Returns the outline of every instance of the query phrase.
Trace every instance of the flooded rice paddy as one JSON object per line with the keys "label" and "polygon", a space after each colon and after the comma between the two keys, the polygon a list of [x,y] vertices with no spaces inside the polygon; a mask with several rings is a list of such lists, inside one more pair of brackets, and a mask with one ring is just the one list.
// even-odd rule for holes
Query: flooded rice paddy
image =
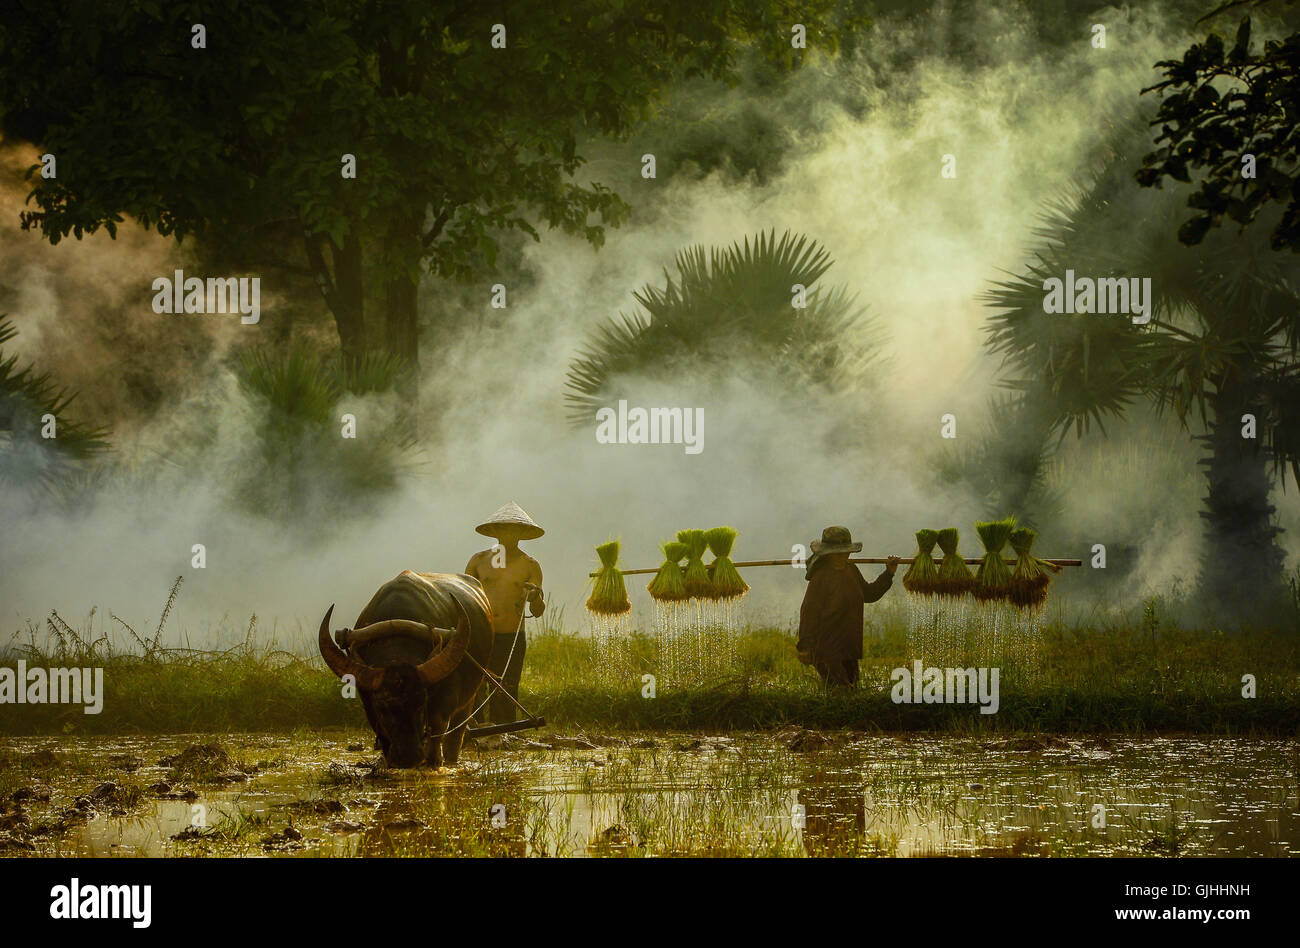
{"label": "flooded rice paddy", "polygon": [[1296,742],[1279,739],[887,736],[794,729],[719,737],[684,734],[557,735],[543,731],[467,751],[456,768],[391,772],[376,767],[368,733],[234,735],[83,739],[10,739],[0,742],[0,852],[6,856],[451,855],[587,856],[752,855],[1223,855],[1288,856],[1300,851],[1300,762]]}

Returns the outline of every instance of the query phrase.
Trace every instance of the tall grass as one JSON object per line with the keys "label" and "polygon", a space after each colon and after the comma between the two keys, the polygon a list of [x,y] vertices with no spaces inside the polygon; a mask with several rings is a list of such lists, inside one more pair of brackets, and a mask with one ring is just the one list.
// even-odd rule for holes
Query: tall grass
{"label": "tall grass", "polygon": [[[912,662],[903,625],[878,626],[867,638],[860,688],[846,693],[827,693],[795,656],[791,631],[749,627],[738,638],[739,665],[733,675],[680,688],[660,687],[648,698],[644,675],[656,674],[654,642],[641,634],[631,636],[626,680],[596,674],[591,641],[552,622],[530,640],[520,696],[526,707],[560,727],[695,730],[771,728],[793,723],[812,727],[875,730],[1118,732],[1168,732],[1300,734],[1300,653],[1296,635],[1282,632],[1239,635],[1170,626],[1151,603],[1142,619],[1089,625],[1050,625],[1045,632],[1038,673],[1029,681],[1004,673],[999,713],[982,716],[975,705],[894,704],[889,695],[889,671]],[[0,665],[14,666],[20,657],[33,667],[104,667],[104,708],[100,715],[85,715],[79,705],[8,705],[0,719],[0,733],[177,733],[366,726],[359,702],[341,697],[339,683],[317,657],[258,640],[253,622],[239,643],[222,650],[164,647],[135,632],[126,645],[88,630],[75,630],[54,612],[42,629],[31,623],[0,652]],[[1242,697],[1244,675],[1256,678],[1256,698]]]}

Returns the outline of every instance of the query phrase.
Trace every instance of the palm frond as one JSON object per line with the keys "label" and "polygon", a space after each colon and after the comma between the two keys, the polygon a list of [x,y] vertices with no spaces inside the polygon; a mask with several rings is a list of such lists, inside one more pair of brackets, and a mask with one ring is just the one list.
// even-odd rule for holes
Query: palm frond
{"label": "palm frond", "polygon": [[[823,288],[818,283],[833,264],[828,251],[805,235],[768,231],[724,247],[689,246],[676,253],[673,271],[665,270],[663,285],[645,285],[632,294],[641,311],[630,314],[621,313],[599,325],[569,364],[565,397],[573,424],[589,423],[596,408],[613,400],[617,386],[632,376],[672,379],[697,378],[726,366],[737,370],[751,358],[767,364],[777,358],[796,373],[831,388],[863,377],[880,353],[861,342],[874,328],[857,301],[842,288]],[[791,306],[795,285],[805,287],[806,307]]]}

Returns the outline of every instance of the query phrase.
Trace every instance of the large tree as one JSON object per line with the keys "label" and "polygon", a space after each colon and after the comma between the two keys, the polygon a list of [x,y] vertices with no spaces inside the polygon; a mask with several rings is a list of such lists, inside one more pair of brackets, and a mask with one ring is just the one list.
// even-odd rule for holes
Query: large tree
{"label": "large tree", "polygon": [[[1175,416],[1202,445],[1207,490],[1202,515],[1207,543],[1200,585],[1209,604],[1236,618],[1265,616],[1281,602],[1283,561],[1269,491],[1290,472],[1300,478],[1300,272],[1294,257],[1271,252],[1264,228],[1240,233],[1218,230],[1190,248],[1177,239],[1184,198],[1174,191],[1141,191],[1130,176],[1146,137],[1140,125],[1123,135],[1099,175],[1079,194],[1051,206],[1038,233],[1040,241],[1024,271],[994,285],[986,300],[996,310],[989,327],[991,348],[1006,357],[1006,384],[1016,392],[1031,435],[1019,443],[1028,462],[1043,437],[1072,428],[1081,434],[1108,417],[1122,417],[1133,403],[1143,399]],[[1064,277],[1067,268],[1084,278],[1150,278],[1150,322],[1137,324],[1126,314],[1044,312],[1045,280]],[[1027,463],[1022,488],[1029,490],[1034,464]]]}
{"label": "large tree", "polygon": [[[700,0],[694,3],[582,0],[567,3],[398,0],[281,0],[273,5],[215,0],[201,2],[14,0],[0,30],[0,100],[4,131],[57,156],[57,178],[31,177],[39,227],[49,241],[113,228],[127,216],[178,239],[195,237],[234,253],[249,245],[295,246],[336,321],[346,363],[381,341],[391,355],[414,362],[417,354],[417,286],[422,273],[462,279],[492,269],[501,233],[556,228],[598,245],[628,209],[619,195],[582,175],[581,145],[598,136],[626,136],[647,116],[676,76],[701,75],[734,80],[736,51],[749,43],[774,60],[796,64],[804,53],[791,49],[791,26],[804,24],[812,47],[830,49],[864,25],[851,2],[837,7],[833,0]],[[356,179],[341,176],[344,154],[356,156]],[[206,48],[195,48],[195,24],[205,28]],[[385,317],[375,326],[373,300]]]}

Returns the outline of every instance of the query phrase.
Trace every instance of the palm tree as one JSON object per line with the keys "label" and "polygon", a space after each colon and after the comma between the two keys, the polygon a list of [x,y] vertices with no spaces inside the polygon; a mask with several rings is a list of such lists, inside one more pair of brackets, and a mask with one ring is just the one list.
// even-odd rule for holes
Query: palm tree
{"label": "palm tree", "polygon": [[[14,486],[29,490],[35,499],[48,494],[65,503],[88,484],[88,468],[97,456],[108,449],[108,428],[83,425],[65,416],[76,395],[60,387],[49,373],[38,372],[32,365],[19,368],[17,355],[5,357],[0,350],[0,485],[7,490]],[[18,333],[7,316],[0,316],[0,347]],[[55,416],[54,438],[41,437],[42,417],[47,414]]]}
{"label": "palm tree", "polygon": [[[1199,586],[1208,603],[1248,618],[1266,615],[1281,599],[1284,565],[1268,493],[1276,480],[1284,485],[1287,468],[1300,479],[1300,304],[1296,291],[1299,269],[1293,259],[1270,251],[1256,229],[1239,234],[1217,233],[1196,248],[1181,245],[1176,236],[1186,206],[1179,192],[1138,189],[1131,177],[1139,152],[1150,140],[1144,123],[1135,123],[1121,133],[1108,161],[1080,193],[1049,208],[1036,232],[1039,242],[1024,273],[995,283],[984,299],[995,311],[988,328],[988,347],[1004,357],[1005,382],[1038,438],[1074,429],[1079,436],[1143,399],[1175,417],[1204,446],[1206,555]],[[1086,277],[1151,277],[1153,302],[1150,323],[1136,326],[1128,315],[1044,313],[1044,279],[1063,276],[1067,267]],[[1244,415],[1254,415],[1258,438],[1243,437]]]}
{"label": "palm tree", "polygon": [[[590,423],[597,408],[616,398],[630,376],[662,378],[685,384],[741,372],[754,365],[769,365],[776,359],[796,380],[815,381],[822,390],[833,390],[865,377],[866,370],[879,359],[877,350],[856,340],[870,335],[876,328],[843,287],[823,289],[815,285],[833,264],[826,250],[805,236],[786,233],[778,240],[772,231],[726,248],[689,247],[676,254],[676,276],[665,271],[665,286],[646,286],[632,295],[644,310],[605,321],[570,365],[565,397],[574,425]],[[792,306],[795,285],[806,287],[806,306]]]}

